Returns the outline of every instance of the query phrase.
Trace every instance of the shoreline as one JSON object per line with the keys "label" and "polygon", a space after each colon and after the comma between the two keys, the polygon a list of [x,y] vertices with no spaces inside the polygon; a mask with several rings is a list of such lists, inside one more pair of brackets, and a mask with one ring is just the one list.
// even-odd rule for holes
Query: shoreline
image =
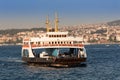
{"label": "shoreline", "polygon": [[92,44],[120,44],[120,43],[89,43]]}
{"label": "shoreline", "polygon": [[[120,43],[82,43],[85,45],[107,45],[118,44],[119,46]],[[22,43],[18,43],[14,44],[0,44],[0,46],[18,46],[16,45],[21,46],[22,46]]]}
{"label": "shoreline", "polygon": [[0,46],[16,46],[17,45],[22,46],[22,43],[17,43],[19,44],[15,43],[17,44],[0,44]]}

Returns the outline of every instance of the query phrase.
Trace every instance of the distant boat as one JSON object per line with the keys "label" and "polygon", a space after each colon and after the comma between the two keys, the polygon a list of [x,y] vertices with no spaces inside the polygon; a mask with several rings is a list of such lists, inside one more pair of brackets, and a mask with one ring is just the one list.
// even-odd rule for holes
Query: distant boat
{"label": "distant boat", "polygon": [[[55,31],[50,32],[49,28],[48,30],[48,24],[47,27],[47,32],[40,35],[38,36],[40,37],[27,37],[23,39],[22,52],[22,60],[28,63],[37,64],[45,66],[52,66],[59,67],[63,66],[67,67],[71,66],[78,65],[83,62],[86,62],[87,54],[86,55],[86,50],[82,42],[82,38],[80,37],[72,37],[68,36],[68,32],[59,32],[57,27],[58,21],[56,18],[56,24]],[[47,25],[48,23],[48,19],[46,23]]]}
{"label": "distant boat", "polygon": [[107,45],[107,47],[111,45],[107,44],[106,47]]}

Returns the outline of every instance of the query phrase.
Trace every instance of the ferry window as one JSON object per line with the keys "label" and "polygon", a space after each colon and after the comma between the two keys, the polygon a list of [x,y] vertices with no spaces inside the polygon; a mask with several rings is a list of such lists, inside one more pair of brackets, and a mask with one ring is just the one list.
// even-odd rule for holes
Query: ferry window
{"label": "ferry window", "polygon": [[26,50],[23,50],[23,55],[24,57],[28,57],[29,55],[29,54],[28,50],[24,49]]}
{"label": "ferry window", "polygon": [[57,44],[57,42],[54,43]]}
{"label": "ferry window", "polygon": [[37,43],[40,44],[40,42]]}
{"label": "ferry window", "polygon": [[73,41],[74,44],[79,42],[77,42],[77,41]]}
{"label": "ferry window", "polygon": [[61,37],[61,35],[58,36]]}
{"label": "ferry window", "polygon": [[33,42],[30,43],[33,44]]}
{"label": "ferry window", "polygon": [[28,42],[24,42],[24,44],[28,44]]}
{"label": "ferry window", "polygon": [[51,43],[54,44],[54,42]]}
{"label": "ferry window", "polygon": [[38,44],[38,42],[35,43]]}
{"label": "ferry window", "polygon": [[66,43],[69,44],[69,42]]}
{"label": "ferry window", "polygon": [[69,44],[69,42],[66,43]]}

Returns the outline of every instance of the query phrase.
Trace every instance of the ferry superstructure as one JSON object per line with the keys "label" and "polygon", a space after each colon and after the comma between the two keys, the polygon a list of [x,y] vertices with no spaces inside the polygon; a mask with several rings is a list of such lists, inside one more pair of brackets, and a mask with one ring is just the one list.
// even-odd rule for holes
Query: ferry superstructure
{"label": "ferry superstructure", "polygon": [[49,21],[47,17],[46,24],[46,28],[47,26],[46,31],[48,32],[38,35],[40,36],[34,37],[27,37],[23,39],[22,52],[22,60],[28,63],[32,63],[41,65],[50,66],[69,66],[78,65],[83,62],[86,62],[87,55],[86,54],[86,50],[83,43],[82,44],[82,39],[83,38],[79,37],[68,36],[68,32],[59,32],[58,29],[58,21],[59,23],[57,16],[55,19],[55,27],[54,31],[50,32]]}

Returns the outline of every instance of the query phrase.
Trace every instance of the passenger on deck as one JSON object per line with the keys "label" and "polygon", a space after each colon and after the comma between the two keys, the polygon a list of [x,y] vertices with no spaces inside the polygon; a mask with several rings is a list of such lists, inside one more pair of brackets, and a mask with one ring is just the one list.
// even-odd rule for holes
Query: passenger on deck
{"label": "passenger on deck", "polygon": [[73,56],[74,52],[74,48],[70,48],[69,54],[71,55],[69,56]]}
{"label": "passenger on deck", "polygon": [[35,57],[39,57],[39,54],[35,53],[35,51],[33,49],[32,52]]}
{"label": "passenger on deck", "polygon": [[84,53],[82,48],[80,48],[80,57],[84,57]]}

